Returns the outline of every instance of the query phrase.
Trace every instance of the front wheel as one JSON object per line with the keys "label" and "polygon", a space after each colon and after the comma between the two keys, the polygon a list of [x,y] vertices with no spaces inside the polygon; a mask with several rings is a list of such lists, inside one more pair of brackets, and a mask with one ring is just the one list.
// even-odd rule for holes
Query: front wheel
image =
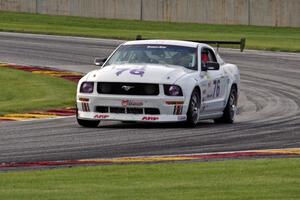
{"label": "front wheel", "polygon": [[197,89],[193,89],[195,90],[193,91],[191,97],[187,114],[187,120],[186,122],[188,126],[195,127],[198,122],[199,112],[201,99],[200,101],[200,95],[198,90]]}
{"label": "front wheel", "polygon": [[233,123],[236,114],[237,104],[237,89],[234,87],[232,87],[230,93],[229,98],[227,102],[226,106],[223,112],[223,116],[220,118],[214,120],[216,124],[217,123]]}
{"label": "front wheel", "polygon": [[99,120],[85,120],[77,118],[77,121],[80,126],[91,128],[95,128],[98,127],[98,126],[100,122]]}

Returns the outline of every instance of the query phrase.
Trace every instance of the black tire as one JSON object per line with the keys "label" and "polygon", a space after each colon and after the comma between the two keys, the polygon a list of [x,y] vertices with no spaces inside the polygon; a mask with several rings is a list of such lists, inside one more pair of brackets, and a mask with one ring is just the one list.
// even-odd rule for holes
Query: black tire
{"label": "black tire", "polygon": [[78,116],[78,109],[76,104],[76,116],[77,122],[79,125],[83,127],[94,128],[98,127],[98,126],[100,122],[100,120],[87,120],[79,119]]}
{"label": "black tire", "polygon": [[226,106],[223,112],[223,116],[221,118],[215,119],[214,120],[215,123],[233,123],[236,114],[237,98],[237,89],[234,87],[232,87],[230,92]]}
{"label": "black tire", "polygon": [[98,127],[98,126],[100,122],[99,120],[85,120],[77,118],[77,121],[80,126],[91,128],[95,128]]}
{"label": "black tire", "polygon": [[198,90],[196,89],[194,89],[191,95],[191,97],[187,114],[187,119],[186,124],[191,127],[195,127],[198,122],[199,112],[201,101],[200,95]]}

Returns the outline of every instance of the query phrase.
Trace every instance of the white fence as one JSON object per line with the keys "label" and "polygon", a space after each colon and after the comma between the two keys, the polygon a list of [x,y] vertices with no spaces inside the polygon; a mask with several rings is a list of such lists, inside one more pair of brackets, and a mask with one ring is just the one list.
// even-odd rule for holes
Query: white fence
{"label": "white fence", "polygon": [[219,24],[241,24],[245,25],[276,26],[300,27],[300,0],[0,0],[0,10],[46,14],[55,15],[60,15],[79,16],[100,18],[123,19],[129,19],[153,21],[191,22],[196,23]]}

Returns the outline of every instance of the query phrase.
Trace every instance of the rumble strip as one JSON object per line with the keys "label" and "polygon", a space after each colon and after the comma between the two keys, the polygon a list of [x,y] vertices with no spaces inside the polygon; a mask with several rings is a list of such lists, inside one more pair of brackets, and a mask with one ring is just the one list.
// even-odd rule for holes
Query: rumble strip
{"label": "rumble strip", "polygon": [[[13,114],[1,115],[0,117],[0,121],[21,121],[25,120],[42,119],[55,118],[59,117],[72,116],[76,114],[76,112],[75,108],[63,108],[61,109],[52,109],[47,111],[37,112],[24,113],[18,114]],[[29,66],[25,66],[12,64],[8,64],[0,63],[0,67],[12,68],[13,69],[25,71],[30,72],[36,74],[40,74],[55,77],[62,78],[69,81],[76,83],[79,81],[82,76],[82,74],[75,72],[66,71],[45,67]]]}
{"label": "rumble strip", "polygon": [[224,152],[211,153],[193,154],[165,155],[159,156],[147,156],[129,157],[125,157],[106,159],[86,159],[74,160],[52,161],[33,162],[15,163],[0,163],[0,169],[28,168],[54,167],[65,166],[65,167],[70,166],[94,165],[117,164],[145,163],[159,163],[164,162],[187,161],[208,161],[215,160],[234,159],[261,158],[284,157],[300,157],[300,148],[292,148],[288,149],[281,149],[259,150],[246,151]]}

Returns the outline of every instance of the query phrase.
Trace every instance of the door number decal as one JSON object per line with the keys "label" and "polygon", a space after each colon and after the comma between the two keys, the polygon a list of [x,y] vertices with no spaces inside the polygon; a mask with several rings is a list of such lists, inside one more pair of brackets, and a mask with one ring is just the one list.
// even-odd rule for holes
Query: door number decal
{"label": "door number decal", "polygon": [[220,93],[220,79],[216,80],[213,82],[214,86],[214,90],[213,95],[214,98],[219,97]]}

